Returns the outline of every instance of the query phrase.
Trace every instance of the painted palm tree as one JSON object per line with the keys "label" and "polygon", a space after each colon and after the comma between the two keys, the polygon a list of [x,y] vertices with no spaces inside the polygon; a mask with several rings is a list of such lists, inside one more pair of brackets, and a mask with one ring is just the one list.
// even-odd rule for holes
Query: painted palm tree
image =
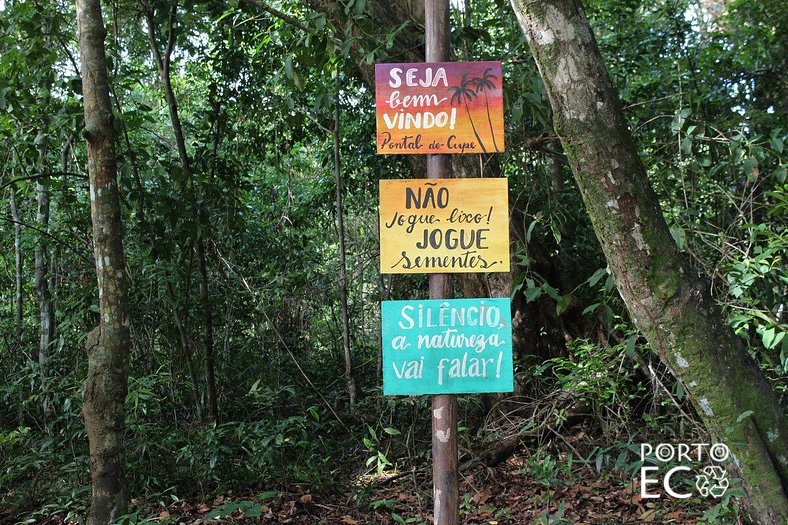
{"label": "painted palm tree", "polygon": [[471,88],[473,82],[467,79],[468,73],[463,74],[463,75],[459,86],[452,86],[448,88],[452,95],[450,101],[453,107],[456,104],[463,103],[475,136],[483,152],[488,153],[477,131],[469,110],[469,103],[478,96],[472,87]]}
{"label": "painted palm tree", "polygon": [[486,68],[482,76],[472,79],[471,83],[475,85],[475,93],[484,93],[487,113],[487,118],[493,143],[496,152],[499,150],[495,138],[495,134],[491,120],[488,95],[488,91],[495,90],[496,86],[494,80],[498,79],[496,75],[491,74],[492,68]]}

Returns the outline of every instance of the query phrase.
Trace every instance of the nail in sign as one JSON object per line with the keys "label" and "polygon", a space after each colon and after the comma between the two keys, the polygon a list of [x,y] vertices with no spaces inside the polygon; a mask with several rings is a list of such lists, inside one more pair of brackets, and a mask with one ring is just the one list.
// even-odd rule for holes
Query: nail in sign
{"label": "nail in sign", "polygon": [[500,62],[447,62],[436,63],[377,64],[375,68],[377,140],[377,153],[382,154],[436,154],[487,153],[504,151],[504,130],[502,84],[502,68]]}
{"label": "nail in sign", "polygon": [[507,179],[503,178],[476,179],[431,179],[379,180],[380,198],[380,270],[382,274],[437,273],[481,273],[510,271]]}

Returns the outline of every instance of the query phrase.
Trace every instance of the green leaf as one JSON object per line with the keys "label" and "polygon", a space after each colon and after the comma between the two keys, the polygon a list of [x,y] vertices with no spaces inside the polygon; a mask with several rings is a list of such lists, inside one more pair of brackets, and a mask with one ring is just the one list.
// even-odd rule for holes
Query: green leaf
{"label": "green leaf", "polygon": [[686,244],[686,235],[684,229],[680,226],[676,224],[672,224],[669,229],[672,236],[676,244],[679,251],[684,251]]}
{"label": "green leaf", "polygon": [[391,427],[385,427],[383,430],[386,434],[394,436],[399,434],[400,436],[401,432],[395,428]]}
{"label": "green leaf", "polygon": [[261,493],[256,496],[256,499],[260,501],[266,501],[275,498],[279,495],[279,491],[266,491]]}
{"label": "green leaf", "polygon": [[690,155],[692,148],[692,136],[687,135],[682,138],[680,146],[681,150],[684,155]]}
{"label": "green leaf", "polygon": [[638,339],[638,335],[633,335],[628,338],[626,342],[625,351],[626,355],[630,357],[634,357],[636,349],[636,344]]}
{"label": "green leaf", "polygon": [[522,119],[523,113],[523,103],[518,101],[518,103],[515,103],[512,107],[512,119],[514,122],[518,122]]}
{"label": "green leaf", "polygon": [[538,222],[538,220],[533,220],[530,224],[527,230],[526,235],[526,242],[530,242],[531,240],[532,233],[534,229]]}
{"label": "green leaf", "polygon": [[676,112],[673,119],[671,123],[671,132],[676,135],[682,128],[686,119],[690,114],[690,110],[686,108],[680,111]]}
{"label": "green leaf", "polygon": [[607,275],[607,267],[601,268],[596,271],[587,281],[590,286],[595,286],[603,276]]}
{"label": "green leaf", "polygon": [[776,341],[777,334],[776,330],[774,326],[764,330],[761,335],[763,345],[768,349],[773,348],[776,344],[775,339]]}
{"label": "green leaf", "polygon": [[609,274],[607,278],[604,286],[605,292],[609,292],[612,291],[615,286],[615,281],[612,275],[613,274]]}
{"label": "green leaf", "polygon": [[204,516],[208,519],[220,519],[228,516],[237,510],[241,508],[241,504],[234,502],[228,502],[214,509]]}
{"label": "green leaf", "polygon": [[749,410],[744,412],[738,416],[736,422],[740,423],[745,419],[749,417],[754,414],[754,410]]}
{"label": "green leaf", "polygon": [[223,13],[220,17],[216,19],[216,23],[220,22],[226,18],[235,14],[235,9],[229,9]]}
{"label": "green leaf", "polygon": [[303,90],[304,88],[304,83],[302,75],[298,72],[294,72],[293,79],[297,89],[299,90]]}
{"label": "green leaf", "polygon": [[285,72],[288,78],[293,78],[294,74],[294,72],[292,60],[292,56],[288,56],[285,61]]}
{"label": "green leaf", "polygon": [[525,295],[526,300],[528,303],[532,302],[541,296],[543,292],[542,288],[539,286],[534,287],[526,288]]}
{"label": "green leaf", "polygon": [[553,300],[557,301],[560,299],[560,295],[557,289],[553,287],[546,283],[542,285],[542,287],[545,291]]}
{"label": "green leaf", "polygon": [[770,142],[772,147],[778,154],[782,154],[784,147],[784,141],[783,137],[771,136]]}
{"label": "green leaf", "polygon": [[245,516],[251,518],[258,517],[262,516],[262,507],[259,503],[247,501],[243,501],[239,503],[239,510],[241,510]]}
{"label": "green leaf", "polygon": [[595,303],[587,307],[582,311],[582,315],[586,315],[586,314],[594,312],[600,305],[601,307],[601,303]]}
{"label": "green leaf", "polygon": [[559,316],[566,311],[569,306],[571,302],[571,298],[572,298],[571,294],[567,294],[560,297],[556,304],[556,315]]}
{"label": "green leaf", "polygon": [[749,157],[744,160],[743,165],[743,169],[744,175],[750,178],[754,177],[754,170],[758,164],[757,160],[751,157]]}

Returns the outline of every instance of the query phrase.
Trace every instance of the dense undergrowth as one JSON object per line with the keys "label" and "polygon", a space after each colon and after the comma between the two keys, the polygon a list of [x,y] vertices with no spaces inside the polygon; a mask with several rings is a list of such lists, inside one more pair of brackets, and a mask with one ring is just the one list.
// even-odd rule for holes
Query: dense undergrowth
{"label": "dense undergrowth", "polygon": [[[180,501],[211,502],[219,495],[255,492],[273,494],[292,492],[294,487],[332,499],[351,492],[354,496],[343,504],[349,509],[376,511],[390,504],[375,498],[375,480],[410,472],[428,473],[430,468],[429,401],[427,397],[385,398],[375,391],[367,392],[354,415],[333,407],[329,399],[317,395],[307,404],[291,385],[273,391],[256,381],[244,395],[231,401],[247,418],[210,425],[176,421],[165,400],[173,385],[165,371],[132,379],[127,400],[126,462],[135,517],[126,523],[139,523]],[[465,474],[507,463],[511,456],[528,457],[517,470],[530,481],[545,487],[581,485],[613,478],[637,487],[639,442],[695,442],[704,436],[678,383],[655,363],[634,336],[617,345],[603,346],[581,339],[570,345],[569,355],[517,370],[523,387],[521,396],[460,396],[460,451]],[[80,395],[73,389],[70,394],[60,390],[44,428],[24,426],[2,434],[4,522],[14,523],[42,521],[56,517],[81,523],[88,507],[89,483],[86,441],[80,420]],[[518,436],[517,445],[487,468],[485,453],[512,436]],[[708,502],[698,501],[689,507],[699,516],[708,510]],[[736,508],[730,497],[719,510],[735,516]],[[36,384],[37,372],[32,366],[27,374],[27,384]],[[32,408],[39,405],[43,394],[27,396]],[[62,376],[63,383],[74,384],[74,377]],[[9,386],[21,389],[22,380]],[[374,482],[365,490],[363,480]],[[484,483],[473,490],[485,491]],[[376,418],[362,417],[373,412]]]}

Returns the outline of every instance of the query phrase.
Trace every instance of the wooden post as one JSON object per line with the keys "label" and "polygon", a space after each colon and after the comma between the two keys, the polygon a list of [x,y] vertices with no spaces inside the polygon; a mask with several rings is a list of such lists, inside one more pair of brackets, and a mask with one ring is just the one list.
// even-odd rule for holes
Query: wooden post
{"label": "wooden post", "polygon": [[[457,436],[457,399],[455,395],[433,395],[432,400],[432,435],[434,510],[434,525],[458,525],[458,459]],[[449,0],[425,0],[425,22],[426,62],[445,62],[451,59],[450,53]],[[429,299],[447,299],[453,296],[451,275],[447,274],[432,274],[429,278]],[[447,155],[427,155],[427,177],[431,179],[451,178],[451,157]]]}

